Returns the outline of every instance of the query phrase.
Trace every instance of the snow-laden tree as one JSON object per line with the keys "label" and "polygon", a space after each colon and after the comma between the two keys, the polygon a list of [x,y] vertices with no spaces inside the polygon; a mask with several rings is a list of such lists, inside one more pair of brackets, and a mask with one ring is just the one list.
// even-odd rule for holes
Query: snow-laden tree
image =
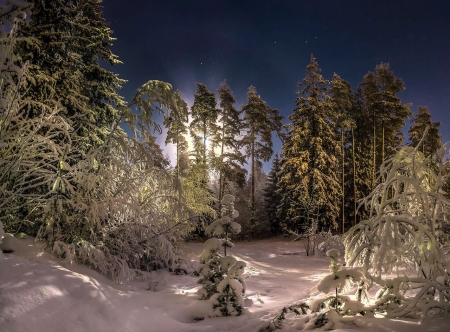
{"label": "snow-laden tree", "polygon": [[[370,213],[369,219],[362,221],[349,231],[345,241],[346,249],[346,262],[351,266],[362,266],[366,276],[371,282],[381,286],[377,302],[370,310],[387,312],[387,317],[425,317],[429,314],[446,315],[450,310],[450,276],[444,264],[443,246],[448,244],[448,234],[443,233],[443,228],[448,222],[450,202],[443,197],[442,187],[449,175],[444,172],[445,164],[442,160],[446,151],[445,145],[438,152],[440,162],[437,170],[430,167],[427,160],[420,151],[420,143],[415,147],[404,147],[382,165],[380,172],[380,183],[370,195],[362,201]],[[411,289],[417,290],[411,294],[404,294]],[[397,277],[390,278],[389,274],[397,274]]]}
{"label": "snow-laden tree", "polygon": [[245,286],[245,282],[242,275],[246,266],[245,262],[237,261],[227,269],[227,274],[217,286],[217,293],[211,297],[212,307],[212,311],[210,315],[214,317],[229,316],[238,316],[242,314],[244,306],[244,300],[243,295],[246,291]]}
{"label": "snow-laden tree", "polygon": [[305,211],[303,207],[314,206],[319,206],[319,228],[328,227],[338,228],[337,219],[339,215],[339,202],[341,198],[339,181],[337,172],[338,168],[339,144],[334,127],[334,123],[330,121],[333,110],[333,104],[329,94],[329,81],[325,80],[320,73],[320,69],[315,58],[311,55],[311,60],[307,67],[303,82],[298,84],[302,88],[297,92],[296,107],[293,114],[288,117],[292,121],[287,126],[288,132],[283,143],[281,155],[282,159],[282,168],[280,174],[280,186],[283,193],[282,207],[286,216],[286,222],[290,229],[299,231],[310,223],[308,215],[311,211]]}
{"label": "snow-laden tree", "polygon": [[[194,214],[184,201],[180,201],[175,190],[177,182],[166,170],[156,165],[155,150],[149,148],[150,136],[156,126],[151,117],[153,112],[164,109],[173,109],[177,97],[169,83],[150,81],[140,88],[132,102],[127,106],[120,106],[115,121],[102,145],[85,151],[83,140],[72,125],[76,123],[77,115],[69,116],[59,111],[64,107],[51,108],[46,104],[23,98],[18,88],[22,71],[16,67],[14,75],[2,68],[1,73],[4,83],[0,89],[5,101],[1,110],[0,147],[0,218],[7,231],[14,233],[25,232],[46,243],[55,254],[63,258],[69,263],[73,261],[85,262],[97,268],[105,275],[119,282],[132,278],[146,270],[166,266],[175,267],[179,258],[177,244],[193,227]],[[40,111],[35,116],[30,118],[20,110],[23,103]],[[128,125],[133,135],[127,135],[121,128]],[[205,211],[199,205],[196,210]],[[139,110],[131,109],[136,104]]]}
{"label": "snow-laden tree", "polygon": [[[142,270],[149,270],[166,266],[174,268],[178,267],[179,252],[175,245],[194,227],[194,213],[179,196],[175,188],[179,187],[175,178],[166,170],[156,165],[153,154],[147,149],[148,136],[155,126],[152,116],[153,112],[165,109],[176,111],[181,97],[173,91],[171,85],[160,81],[150,81],[139,88],[133,100],[126,106],[119,108],[120,116],[104,147],[90,151],[85,159],[78,160],[75,165],[60,171],[60,182],[54,185],[54,199],[63,206],[60,210],[48,209],[52,232],[48,232],[48,227],[40,229],[38,236],[53,244],[54,251],[68,257],[72,251],[76,254],[75,258],[89,262],[114,279],[120,281],[131,278]],[[125,135],[120,128],[128,125],[131,129],[132,136]],[[69,216],[65,211],[77,211]],[[64,208],[65,204],[70,205],[69,209]],[[138,110],[131,110],[134,105]]]}
{"label": "snow-laden tree", "polygon": [[[61,116],[72,119],[73,132],[72,136],[76,134],[79,147],[83,152],[101,145],[107,137],[112,123],[118,114],[117,105],[123,104],[122,98],[117,92],[125,82],[107,67],[101,64],[117,65],[121,63],[111,50],[113,40],[112,31],[103,16],[101,4],[103,0],[30,0],[34,5],[30,21],[21,21],[18,33],[19,38],[16,44],[16,49],[22,63],[29,62],[26,80],[26,97],[38,102],[44,103],[53,108],[58,106]],[[32,117],[39,115],[38,109],[24,105],[23,110]]]}
{"label": "snow-laden tree", "polygon": [[[227,255],[227,248],[232,248],[234,245],[229,237],[231,233],[238,234],[241,230],[241,226],[233,220],[238,217],[239,213],[234,208],[234,196],[228,194],[223,197],[221,203],[222,207],[221,212],[221,218],[215,221],[205,229],[205,234],[212,236],[219,236],[221,239],[213,237],[207,240],[204,245],[204,249],[200,257],[200,264],[197,270],[201,277],[198,282],[203,287],[198,291],[199,299],[210,299],[212,306],[212,310],[210,316],[236,316],[241,314],[243,309],[243,297],[246,287],[245,282],[241,276],[246,265],[245,262],[238,261],[233,256]],[[223,257],[218,253],[221,246],[224,251]]]}

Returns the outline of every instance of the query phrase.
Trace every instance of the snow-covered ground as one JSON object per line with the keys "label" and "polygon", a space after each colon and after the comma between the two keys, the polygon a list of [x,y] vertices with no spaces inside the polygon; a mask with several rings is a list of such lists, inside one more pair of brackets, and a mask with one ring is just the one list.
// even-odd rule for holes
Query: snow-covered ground
{"label": "snow-covered ground", "polygon": [[[329,258],[325,257],[306,257],[301,244],[281,238],[251,242],[238,242],[231,251],[235,257],[247,263],[245,278],[247,285],[245,314],[238,317],[208,318],[209,302],[197,300],[196,291],[200,288],[196,283],[198,278],[187,275],[175,275],[163,270],[156,272],[151,283],[137,280],[120,285],[114,283],[87,267],[79,265],[65,266],[57,259],[45,252],[29,238],[19,240],[16,252],[0,256],[0,332],[58,332],[62,331],[79,332],[105,332],[214,331],[258,331],[266,326],[269,320],[277,314],[283,306],[290,305],[317,295],[315,287],[320,277],[328,273]],[[450,319],[428,319],[421,325],[411,320],[391,320],[372,318],[358,318],[355,322],[336,331],[353,331],[357,330],[398,332],[425,331],[450,331]],[[184,245],[191,270],[197,264],[198,256],[204,247],[202,243],[191,242]],[[284,325],[282,331],[296,331],[301,325],[301,319],[289,316]]]}

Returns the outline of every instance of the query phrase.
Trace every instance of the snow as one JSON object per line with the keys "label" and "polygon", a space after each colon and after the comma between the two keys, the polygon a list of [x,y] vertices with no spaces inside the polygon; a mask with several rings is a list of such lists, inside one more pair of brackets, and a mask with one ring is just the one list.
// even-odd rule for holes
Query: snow
{"label": "snow", "polygon": [[232,195],[227,194],[226,196],[225,194],[221,202],[221,203],[225,205],[228,204],[233,203],[235,199],[236,198]]}
{"label": "snow", "polygon": [[331,257],[339,257],[340,255],[340,253],[338,249],[331,249],[326,252],[326,256]]}
{"label": "snow", "polygon": [[4,233],[0,243],[0,249],[4,252],[13,252],[18,250],[21,248],[22,244],[19,239],[15,238],[12,234],[8,233]]}
{"label": "snow", "polygon": [[0,220],[0,245],[2,242],[2,240],[5,233],[4,232],[2,223]]}
{"label": "snow", "polygon": [[[50,332],[69,331],[73,332],[90,331],[100,332],[197,331],[239,331],[243,332],[260,331],[283,307],[304,301],[310,302],[320,295],[316,287],[319,280],[329,273],[329,257],[306,257],[302,244],[281,238],[239,243],[231,250],[234,257],[247,265],[242,276],[247,285],[247,291],[244,300],[244,314],[237,317],[209,318],[210,302],[198,300],[195,292],[201,287],[196,282],[198,278],[187,275],[179,275],[163,270],[155,271],[150,282],[159,286],[149,291],[149,281],[136,280],[117,285],[92,269],[76,264],[65,266],[62,261],[51,256],[30,238],[14,239],[20,244],[14,253],[6,253],[0,263],[0,332]],[[331,312],[328,316],[336,331],[376,331],[409,332],[413,329],[420,331],[448,331],[450,318],[427,319],[420,325],[417,320],[409,320],[354,317],[342,317]],[[187,254],[186,264],[190,271],[194,270],[204,243],[191,242],[184,245],[184,249]],[[304,316],[289,314],[281,331],[296,331],[309,326]],[[287,252],[299,252],[299,255],[286,255]]]}

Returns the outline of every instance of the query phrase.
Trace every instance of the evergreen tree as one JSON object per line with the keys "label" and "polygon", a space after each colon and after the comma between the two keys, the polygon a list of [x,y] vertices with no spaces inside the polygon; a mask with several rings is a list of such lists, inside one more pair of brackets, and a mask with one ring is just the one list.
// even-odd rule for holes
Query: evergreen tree
{"label": "evergreen tree", "polygon": [[282,194],[279,189],[279,174],[281,170],[281,162],[279,158],[278,154],[276,154],[273,160],[271,169],[268,175],[267,180],[267,185],[264,191],[265,207],[266,211],[271,227],[271,234],[280,234],[282,230],[281,227],[281,222],[283,218],[281,217],[280,212],[278,208],[281,203],[282,199]]}
{"label": "evergreen tree", "polygon": [[[111,51],[112,42],[111,31],[102,15],[101,0],[30,0],[34,4],[32,18],[28,24],[22,24],[18,34],[17,52],[21,54],[22,63],[28,62],[27,83],[24,96],[52,107],[62,107],[64,116],[68,118],[75,116],[76,120],[73,124],[76,134],[83,139],[76,142],[85,152],[104,143],[118,114],[116,106],[124,104],[117,91],[125,81],[120,79],[117,75],[101,66],[99,62],[104,61],[111,65],[115,65],[121,63]],[[36,116],[40,111],[26,103],[23,110],[31,117]]]}
{"label": "evergreen tree", "polygon": [[288,132],[282,147],[282,169],[280,173],[280,180],[283,193],[283,204],[287,214],[288,228],[299,230],[309,224],[309,215],[314,211],[309,211],[309,207],[319,208],[319,226],[326,226],[337,227],[336,220],[339,214],[340,187],[337,173],[338,165],[338,158],[340,154],[339,143],[336,139],[334,124],[330,120],[332,115],[333,107],[331,99],[328,95],[329,89],[329,82],[323,78],[315,58],[311,55],[311,62],[306,68],[306,75],[302,83],[297,84],[303,89],[297,92],[296,107],[293,114],[288,117],[292,122],[287,125]]}
{"label": "evergreen tree", "polygon": [[[357,224],[359,218],[365,218],[364,206],[360,206],[357,214],[358,201],[369,194],[371,192],[373,168],[372,167],[372,148],[373,128],[369,112],[364,103],[364,96],[360,85],[352,97],[353,101],[350,116],[353,126],[351,130],[351,148],[352,152],[347,173],[351,174],[352,184],[347,187],[347,192],[351,194],[351,199],[347,201],[352,212],[350,216],[353,220],[353,225]],[[349,184],[348,180],[346,183]]]}
{"label": "evergreen tree", "polygon": [[[428,107],[418,106],[418,112],[412,120],[413,123],[408,131],[409,135],[409,141],[411,146],[415,147],[422,141],[422,145],[419,150],[423,153],[426,158],[432,159],[441,146],[441,138],[439,134],[439,130],[440,122],[431,122],[431,115],[429,112]],[[427,126],[428,128],[427,136],[423,137]]]}
{"label": "evergreen tree", "polygon": [[[160,145],[156,141],[156,137],[150,133],[147,132],[143,141],[143,147],[146,151],[147,155],[151,156],[153,161],[152,166],[162,169],[168,169],[170,165],[170,160],[164,155]],[[148,168],[151,165],[147,165]]]}
{"label": "evergreen tree", "polygon": [[218,90],[220,102],[219,119],[220,126],[217,131],[212,137],[212,147],[220,147],[220,155],[213,158],[214,162],[214,167],[219,171],[219,188],[218,199],[221,201],[228,183],[237,183],[242,187],[243,183],[241,179],[245,179],[246,171],[243,167],[245,159],[239,149],[239,141],[236,139],[239,137],[241,127],[240,112],[234,106],[235,100],[231,90],[224,80]]}
{"label": "evergreen tree", "polygon": [[167,136],[165,142],[165,144],[171,143],[175,145],[176,151],[176,163],[175,174],[177,179],[179,179],[181,175],[181,160],[183,153],[187,151],[188,147],[188,143],[185,137],[187,134],[187,128],[185,124],[188,122],[188,111],[187,104],[183,101],[181,97],[181,93],[177,92],[179,96],[178,100],[182,101],[181,105],[176,104],[178,110],[174,111],[170,111],[164,118],[163,124],[167,129]]}
{"label": "evergreen tree", "polygon": [[364,106],[371,117],[372,127],[372,163],[371,167],[372,171],[371,190],[373,190],[376,184],[376,171],[380,166],[387,156],[391,156],[401,144],[403,140],[403,135],[401,130],[405,124],[405,120],[411,113],[409,109],[410,104],[402,104],[400,98],[396,95],[405,89],[402,79],[395,77],[388,64],[381,63],[380,65],[376,66],[375,73],[370,72],[364,76],[364,80],[361,84],[364,100]]}
{"label": "evergreen tree", "polygon": [[[350,118],[350,111],[352,107],[352,93],[350,85],[348,82],[342,79],[335,73],[332,80],[331,94],[333,105],[333,115],[338,136],[340,137],[340,149],[341,153],[340,160],[340,172],[341,177],[340,181],[341,191],[341,229],[343,234],[345,231],[345,204],[346,200],[345,179],[345,164],[346,156],[345,154],[348,141],[347,133],[349,129],[353,130],[353,124]],[[349,143],[354,147],[354,142]]]}
{"label": "evergreen tree", "polygon": [[261,164],[262,161],[267,162],[271,157],[273,153],[272,131],[280,131],[281,125],[281,117],[278,110],[269,108],[257,93],[254,87],[250,85],[247,95],[248,99],[247,104],[243,105],[242,110],[244,114],[243,121],[243,126],[245,133],[242,139],[241,143],[245,150],[245,157],[250,158],[251,166],[251,172],[250,176],[252,188],[251,186],[250,204],[252,232],[254,231],[254,227],[256,222],[255,217],[256,210],[255,201],[255,177],[257,164]]}
{"label": "evergreen tree", "polygon": [[[198,291],[199,299],[210,299],[212,307],[210,316],[214,317],[227,316],[237,316],[241,314],[244,306],[243,295],[246,290],[246,285],[242,276],[246,263],[241,261],[237,261],[233,256],[227,255],[227,248],[232,248],[234,245],[229,237],[231,233],[238,234],[241,230],[241,225],[233,220],[239,215],[238,210],[234,210],[234,203],[235,197],[227,194],[222,198],[221,218],[215,221],[205,229],[205,233],[210,236],[220,236],[221,238],[212,238],[206,241],[204,245],[204,249],[200,257],[200,264],[197,271],[201,278],[198,283],[204,286]],[[220,256],[218,252],[221,246],[224,250],[224,256]]]}
{"label": "evergreen tree", "polygon": [[216,108],[216,102],[214,93],[209,91],[205,85],[201,83],[197,83],[197,90],[194,96],[194,102],[191,108],[191,114],[190,133],[193,140],[194,149],[193,154],[194,160],[194,164],[199,168],[199,172],[203,173],[203,178],[201,181],[205,187],[208,180],[208,172],[209,168],[208,163],[208,151],[207,139],[218,132],[218,127],[216,123],[218,116],[218,111]]}

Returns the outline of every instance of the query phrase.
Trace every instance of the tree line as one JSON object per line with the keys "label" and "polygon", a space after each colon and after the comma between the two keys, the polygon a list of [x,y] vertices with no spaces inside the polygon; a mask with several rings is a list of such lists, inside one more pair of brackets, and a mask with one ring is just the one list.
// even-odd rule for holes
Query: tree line
{"label": "tree line", "polygon": [[[242,236],[255,237],[281,233],[283,229],[303,230],[314,216],[319,219],[321,227],[345,229],[358,222],[365,212],[364,207],[356,214],[358,201],[369,194],[379,181],[377,172],[384,160],[402,144],[402,128],[411,111],[397,96],[404,88],[402,80],[395,77],[387,64],[381,64],[366,75],[356,91],[351,90],[350,84],[335,74],[331,82],[324,80],[314,56],[306,69],[305,78],[299,85],[294,111],[286,126],[278,109],[269,107],[252,85],[248,88],[246,104],[238,109],[232,92],[225,80],[214,93],[198,82],[192,107],[188,107],[180,93],[167,83],[151,80],[139,87],[131,101],[126,101],[117,93],[125,81],[101,65],[101,60],[114,66],[122,62],[110,51],[114,39],[102,15],[100,0],[36,0],[26,1],[8,0],[6,6],[1,8],[0,19],[12,29],[1,33],[0,128],[0,220],[7,231],[17,234],[23,232],[37,237],[67,260],[76,259],[89,262],[117,280],[125,280],[137,271],[178,264],[178,242],[197,229],[198,233],[217,216],[224,194],[236,195],[235,207],[240,211],[239,221],[247,231]],[[418,144],[426,127],[430,129],[422,145],[422,153],[433,162],[433,155],[440,144],[438,123],[432,123],[427,107],[420,107],[410,131],[410,145]],[[166,143],[175,145],[175,166],[171,167],[160,146],[156,143],[155,130],[161,132],[161,125],[152,120],[155,113],[163,114],[163,124],[167,129]],[[275,132],[282,141],[282,152],[274,157],[272,169],[266,177],[261,164],[270,160],[274,152],[272,138]],[[193,149],[189,150],[188,140],[192,141]]]}

